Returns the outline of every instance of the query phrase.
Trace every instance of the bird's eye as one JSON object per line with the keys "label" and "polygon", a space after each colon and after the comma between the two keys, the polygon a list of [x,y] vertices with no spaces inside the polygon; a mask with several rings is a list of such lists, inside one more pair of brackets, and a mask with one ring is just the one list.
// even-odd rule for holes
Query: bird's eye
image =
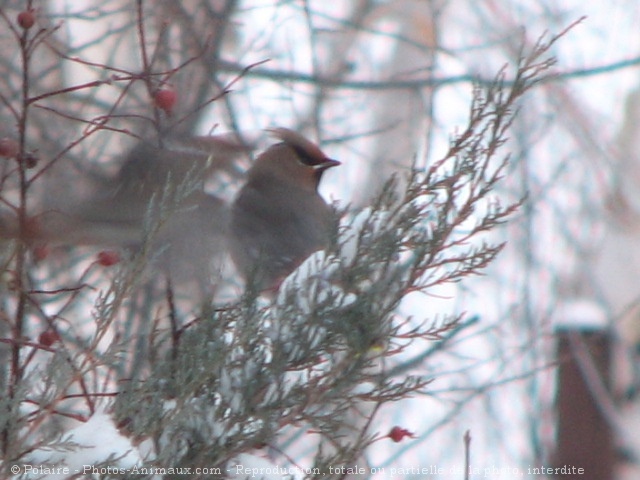
{"label": "bird's eye", "polygon": [[315,166],[322,162],[317,158],[309,154],[306,150],[302,148],[297,146],[293,146],[294,151],[295,151],[300,162],[305,165],[310,166]]}

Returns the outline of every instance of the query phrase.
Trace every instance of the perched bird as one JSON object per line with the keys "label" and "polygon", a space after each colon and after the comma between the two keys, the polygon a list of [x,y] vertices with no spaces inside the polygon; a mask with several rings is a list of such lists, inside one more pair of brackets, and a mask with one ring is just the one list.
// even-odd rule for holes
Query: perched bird
{"label": "perched bird", "polygon": [[237,195],[231,207],[229,240],[232,259],[250,287],[263,291],[275,290],[286,276],[290,273],[311,254],[326,247],[330,239],[333,216],[332,209],[317,191],[322,175],[328,169],[341,164],[337,161],[329,158],[314,144],[296,132],[283,128],[270,130],[281,142],[270,147],[259,156],[247,173],[246,182]]}

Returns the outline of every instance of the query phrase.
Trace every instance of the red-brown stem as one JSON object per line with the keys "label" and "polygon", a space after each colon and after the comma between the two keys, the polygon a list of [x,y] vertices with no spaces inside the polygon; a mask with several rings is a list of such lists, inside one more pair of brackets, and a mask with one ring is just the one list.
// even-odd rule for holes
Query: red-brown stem
{"label": "red-brown stem", "polygon": [[[2,451],[6,457],[9,452],[12,441],[10,434],[14,429],[12,424],[18,416],[14,401],[17,389],[21,382],[24,373],[20,360],[24,327],[28,297],[24,285],[27,249],[24,241],[18,241],[16,248],[16,288],[18,295],[14,324],[12,330],[12,337],[14,341],[11,345],[10,372],[10,378],[8,387],[9,407],[9,419],[2,433]],[[23,29],[18,39],[20,50],[22,66],[22,110],[18,120],[20,155],[18,159],[18,168],[20,184],[18,215],[20,240],[24,238],[27,227],[27,190],[28,184],[25,164],[21,161],[26,151],[26,141],[29,100],[29,68],[30,54],[28,29]],[[32,0],[28,0],[26,6],[27,10],[32,8]]]}

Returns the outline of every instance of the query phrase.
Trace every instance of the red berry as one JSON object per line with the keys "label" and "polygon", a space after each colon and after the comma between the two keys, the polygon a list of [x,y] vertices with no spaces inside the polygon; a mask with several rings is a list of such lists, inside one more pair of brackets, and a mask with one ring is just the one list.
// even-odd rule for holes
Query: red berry
{"label": "red berry", "polygon": [[397,443],[403,440],[405,437],[414,438],[414,434],[406,429],[396,426],[391,429],[388,436],[392,440]]}
{"label": "red berry", "polygon": [[57,332],[52,330],[48,330],[43,332],[39,335],[38,341],[42,346],[50,347],[54,343],[60,341],[60,337]]}
{"label": "red berry", "polygon": [[120,256],[118,252],[110,250],[106,250],[98,253],[97,262],[101,265],[107,267],[112,266],[120,262]]}
{"label": "red berry", "polygon": [[26,30],[31,28],[35,22],[35,16],[33,10],[26,10],[19,13],[17,17],[17,21],[20,26],[21,27]]}
{"label": "red berry", "polygon": [[154,98],[153,98],[155,105],[169,115],[172,113],[175,104],[177,100],[177,93],[173,88],[165,86],[154,93]]}
{"label": "red berry", "polygon": [[40,262],[47,258],[50,252],[50,250],[49,246],[45,244],[40,244],[42,245],[38,245],[33,248],[33,256],[36,263]]}
{"label": "red berry", "polygon": [[0,156],[10,158],[15,158],[19,153],[19,149],[20,149],[19,145],[17,141],[11,138],[6,137],[1,139],[0,140]]}

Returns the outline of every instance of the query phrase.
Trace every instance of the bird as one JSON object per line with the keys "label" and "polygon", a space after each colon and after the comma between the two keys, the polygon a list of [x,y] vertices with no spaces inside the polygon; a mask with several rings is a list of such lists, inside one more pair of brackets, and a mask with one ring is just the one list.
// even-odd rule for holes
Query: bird
{"label": "bird", "polygon": [[271,146],[258,156],[246,175],[246,181],[233,201],[231,207],[229,233],[229,251],[233,261],[245,281],[246,287],[259,292],[275,292],[283,280],[310,255],[327,247],[330,241],[334,220],[333,210],[318,192],[318,187],[325,171],[342,163],[326,156],[319,147],[298,133],[286,128],[276,128],[269,131],[281,141]]}
{"label": "bird", "polygon": [[79,186],[91,183],[93,187],[90,193],[78,198],[78,194],[57,195],[29,212],[27,229],[20,229],[14,212],[7,210],[0,211],[0,238],[19,238],[32,245],[40,245],[73,247],[84,246],[139,252],[144,248],[152,263],[151,270],[159,270],[168,274],[176,284],[194,280],[204,289],[218,266],[215,261],[224,255],[229,212],[228,202],[205,190],[205,181],[211,177],[219,184],[224,176],[223,182],[239,181],[241,173],[237,160],[254,148],[252,144],[243,142],[232,134],[209,136],[170,136],[163,139],[162,146],[157,141],[140,140],[122,156],[121,166],[114,177],[78,178]]}
{"label": "bird", "polygon": [[[281,127],[269,130],[279,141],[260,154],[245,174],[245,180],[231,204],[204,190],[204,177],[230,172],[236,177],[238,155],[248,153],[253,147],[228,136],[190,137],[181,142],[167,141],[163,148],[153,142],[141,141],[127,153],[120,169],[114,178],[104,180],[89,197],[81,201],[59,201],[32,217],[36,220],[30,229],[28,241],[70,246],[89,245],[110,248],[140,249],[149,233],[145,228],[152,204],[169,200],[170,210],[160,222],[151,244],[151,251],[156,252],[157,264],[174,276],[196,277],[201,284],[205,283],[211,257],[229,254],[246,286],[262,292],[275,292],[283,280],[311,254],[328,246],[335,223],[333,210],[318,192],[318,187],[325,171],[342,163],[323,154],[319,147],[295,131]],[[18,228],[0,214],[0,236],[16,238]]]}
{"label": "bird", "polygon": [[[101,179],[89,197],[81,200],[59,199],[49,208],[37,216],[36,239],[55,245],[92,245],[113,248],[127,248],[138,246],[149,232],[148,219],[163,225],[164,231],[181,230],[183,235],[188,235],[190,230],[172,228],[171,224],[164,228],[165,224],[175,217],[181,217],[176,223],[185,224],[185,217],[193,217],[195,222],[200,222],[201,209],[209,209],[212,223],[218,212],[222,212],[224,202],[204,190],[205,179],[213,174],[220,175],[224,172],[232,172],[236,167],[234,160],[240,155],[247,152],[250,147],[225,134],[207,137],[188,137],[181,141],[172,137],[162,146],[150,141],[140,141],[125,155],[125,159],[115,177]],[[152,207],[159,211],[152,212]]]}

